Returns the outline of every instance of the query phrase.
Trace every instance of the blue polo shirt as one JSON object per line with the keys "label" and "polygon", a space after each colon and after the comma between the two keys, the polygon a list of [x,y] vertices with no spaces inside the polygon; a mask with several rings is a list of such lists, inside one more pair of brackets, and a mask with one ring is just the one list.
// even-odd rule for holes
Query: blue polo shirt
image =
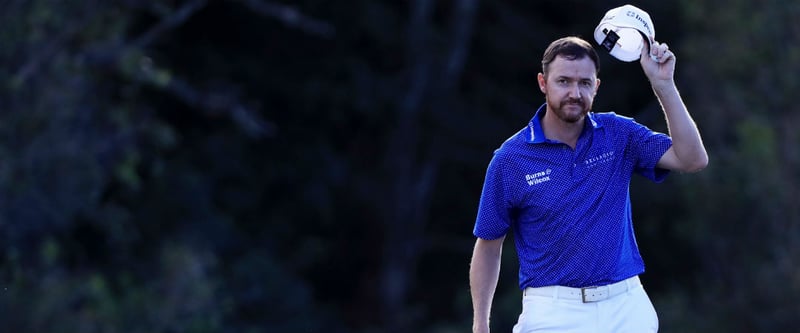
{"label": "blue polo shirt", "polygon": [[554,285],[584,287],[610,284],[640,274],[644,271],[644,264],[637,247],[633,230],[629,186],[632,175],[637,173],[655,182],[662,182],[669,170],[656,168],[656,163],[673,143],[667,135],[653,131],[629,118],[612,113],[589,113],[574,150],[566,144],[546,138],[540,122],[547,108],[543,104],[527,126],[504,142],[496,151],[488,167],[473,234],[484,239],[498,239],[512,229],[520,265],[519,275],[520,288]]}

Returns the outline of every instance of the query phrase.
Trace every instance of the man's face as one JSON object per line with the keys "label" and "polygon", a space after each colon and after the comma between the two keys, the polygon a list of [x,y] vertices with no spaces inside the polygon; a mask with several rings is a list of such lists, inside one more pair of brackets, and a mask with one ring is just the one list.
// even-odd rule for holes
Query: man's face
{"label": "man's face", "polygon": [[594,97],[600,82],[597,76],[595,65],[591,59],[587,57],[581,59],[569,60],[558,55],[549,65],[547,76],[539,74],[539,84],[541,91],[545,94],[548,110],[553,112],[558,118],[565,122],[574,123],[582,120],[591,109]]}

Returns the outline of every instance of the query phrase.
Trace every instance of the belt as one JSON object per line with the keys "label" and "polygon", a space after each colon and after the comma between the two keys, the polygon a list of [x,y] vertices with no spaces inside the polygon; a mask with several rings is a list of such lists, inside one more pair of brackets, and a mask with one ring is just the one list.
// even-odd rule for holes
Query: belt
{"label": "belt", "polygon": [[524,297],[530,295],[551,297],[560,299],[579,300],[585,303],[601,301],[618,295],[624,293],[641,285],[638,275],[612,284],[602,286],[587,287],[581,288],[576,288],[561,286],[529,287],[524,289],[523,293]]}

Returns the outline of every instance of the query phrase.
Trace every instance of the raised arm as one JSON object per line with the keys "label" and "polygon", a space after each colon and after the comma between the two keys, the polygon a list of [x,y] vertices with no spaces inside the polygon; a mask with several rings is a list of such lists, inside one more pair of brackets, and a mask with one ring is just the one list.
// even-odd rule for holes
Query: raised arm
{"label": "raised arm", "polygon": [[474,314],[473,329],[474,333],[489,333],[489,322],[492,302],[498,281],[499,275],[503,241],[505,237],[493,240],[486,240],[478,238],[475,245],[469,273],[470,287]]}
{"label": "raised arm", "polygon": [[674,82],[674,74],[676,59],[674,54],[668,48],[667,44],[660,44],[656,42],[651,48],[650,52],[656,59],[651,58],[643,48],[640,62],[644,71],[650,82],[665,115],[669,133],[674,145],[662,156],[657,165],[661,168],[684,172],[698,172],[708,165],[708,157],[700,135],[696,125],[685,105]]}

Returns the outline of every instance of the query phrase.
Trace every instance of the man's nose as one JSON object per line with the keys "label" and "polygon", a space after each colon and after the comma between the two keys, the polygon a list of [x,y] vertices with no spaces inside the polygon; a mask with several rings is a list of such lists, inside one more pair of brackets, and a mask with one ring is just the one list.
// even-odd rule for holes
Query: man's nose
{"label": "man's nose", "polygon": [[581,94],[580,89],[578,84],[572,84],[571,86],[570,84],[569,95],[570,93],[569,97],[574,98],[581,98]]}

